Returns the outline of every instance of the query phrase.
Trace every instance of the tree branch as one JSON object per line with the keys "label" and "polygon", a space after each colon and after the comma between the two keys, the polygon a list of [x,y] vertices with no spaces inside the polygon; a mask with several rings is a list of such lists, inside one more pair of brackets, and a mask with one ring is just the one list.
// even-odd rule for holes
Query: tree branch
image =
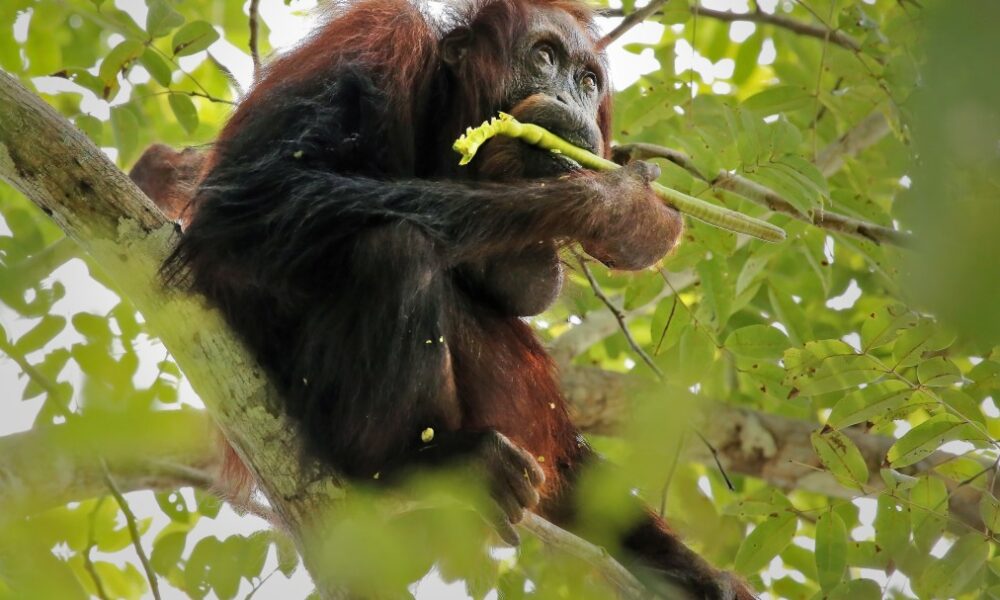
{"label": "tree branch", "polygon": [[644,21],[666,4],[670,0],[650,0],[645,6],[625,16],[621,23],[603,37],[597,44],[597,48],[602,49],[607,47],[635,26]]}
{"label": "tree branch", "polygon": [[[726,22],[744,21],[770,25],[791,31],[797,34],[822,40],[827,40],[853,52],[858,52],[862,51],[862,45],[849,35],[841,31],[832,29],[820,24],[806,23],[774,13],[768,13],[758,10],[748,13],[739,13],[709,9],[695,4],[690,10],[693,14]],[[663,3],[651,2],[646,8],[635,11],[626,16],[621,9],[609,9],[601,12],[602,16],[611,17],[620,17],[625,16],[625,20],[616,29],[621,28],[629,18],[639,14],[651,5],[656,4],[656,9],[642,15],[641,19],[637,18],[636,22],[643,20],[652,16]],[[633,21],[626,30],[635,25]],[[611,36],[610,32],[605,39]],[[622,34],[615,37],[609,43]]]}
{"label": "tree branch", "polygon": [[[728,472],[757,478],[784,490],[800,489],[835,498],[852,499],[861,496],[858,491],[841,486],[831,474],[824,469],[812,447],[810,435],[822,426],[817,423],[711,402],[704,412],[711,415],[698,429],[717,451],[719,460]],[[584,430],[604,434],[616,431],[631,414],[627,391],[627,376],[590,367],[581,367],[560,363],[563,391],[570,404],[570,411],[576,425]],[[866,491],[873,493],[886,488],[879,474],[889,448],[896,440],[888,437],[870,434],[860,428],[853,427],[842,430],[858,447],[869,469],[870,481],[864,482]],[[973,486],[942,478],[948,489],[950,514],[964,527],[982,531],[984,526],[979,508],[984,491]],[[955,459],[956,455],[938,451],[916,464],[901,470],[905,474],[913,476],[929,473],[936,467]],[[689,443],[685,449],[685,459],[712,465],[714,460],[707,447],[699,443]],[[1000,497],[1000,481],[993,480],[987,486],[989,493]],[[993,463],[983,461],[983,468],[990,467]]]}

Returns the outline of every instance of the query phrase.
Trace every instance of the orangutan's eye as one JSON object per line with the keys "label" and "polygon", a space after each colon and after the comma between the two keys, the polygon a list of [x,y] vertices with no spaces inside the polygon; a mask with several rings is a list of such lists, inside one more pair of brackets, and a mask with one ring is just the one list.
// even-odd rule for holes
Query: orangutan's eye
{"label": "orangutan's eye", "polygon": [[585,72],[580,79],[580,88],[587,93],[596,93],[599,88],[599,84],[597,76],[591,72]]}

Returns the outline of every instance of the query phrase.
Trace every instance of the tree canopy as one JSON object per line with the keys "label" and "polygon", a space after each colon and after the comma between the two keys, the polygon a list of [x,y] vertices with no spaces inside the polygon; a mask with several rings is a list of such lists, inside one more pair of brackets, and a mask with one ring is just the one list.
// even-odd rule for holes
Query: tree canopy
{"label": "tree canopy", "polygon": [[[788,239],[772,245],[688,219],[682,244],[653,270],[615,273],[568,252],[569,280],[560,302],[532,323],[556,356],[575,421],[619,470],[585,481],[588,502],[600,507],[607,487],[624,483],[663,513],[699,552],[775,598],[1000,597],[1000,491],[996,482],[1000,446],[1000,84],[995,31],[1000,5],[988,0],[655,0],[598,6],[617,78],[614,133],[618,155],[657,161],[662,185],[781,226]],[[298,468],[280,423],[254,413],[268,387],[207,311],[156,289],[155,259],[172,238],[161,217],[144,211],[120,173],[88,154],[92,142],[124,170],[152,143],[195,148],[210,143],[266,56],[307,32],[309,0],[4,0],[1,10],[0,143],[0,238],[0,598],[288,597],[331,594],[324,580],[370,595],[493,598],[602,598],[633,593],[635,583],[597,550],[535,521],[517,552],[504,548],[463,500],[479,492],[442,475],[413,482],[408,505],[376,512],[363,492],[351,491],[312,557],[300,517],[311,505],[270,506],[258,496],[219,501],[217,425],[234,441],[278,439],[255,459],[266,492],[295,488],[279,474]],[[14,80],[38,94],[61,118],[44,120]],[[309,484],[318,497],[333,497],[320,476]],[[461,501],[441,501],[442,486]]]}

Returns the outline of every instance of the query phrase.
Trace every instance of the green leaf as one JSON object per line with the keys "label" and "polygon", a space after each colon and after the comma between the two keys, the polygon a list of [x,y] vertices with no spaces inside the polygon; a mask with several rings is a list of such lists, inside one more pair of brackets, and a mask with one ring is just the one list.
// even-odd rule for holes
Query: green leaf
{"label": "green leaf", "polygon": [[983,492],[981,496],[979,505],[980,515],[985,526],[991,531],[996,532],[1000,531],[1000,500],[988,492]]}
{"label": "green leaf", "polygon": [[846,487],[854,489],[863,490],[869,478],[868,468],[860,451],[852,441],[842,433],[825,427],[824,431],[811,433],[811,441],[815,451],[824,465],[839,482]]}
{"label": "green leaf", "polygon": [[152,38],[158,38],[166,35],[184,23],[184,17],[173,9],[168,3],[163,0],[150,0],[148,4],[148,9],[146,24],[146,30]]}
{"label": "green leaf", "polygon": [[884,598],[881,586],[876,582],[870,579],[858,579],[845,582],[835,588],[826,596],[825,600],[881,600]]}
{"label": "green leaf", "polygon": [[770,359],[778,359],[789,346],[788,338],[781,331],[774,327],[766,325],[751,325],[733,331],[725,341],[726,348],[739,355],[751,358]]}
{"label": "green leaf", "polygon": [[896,380],[876,383],[846,395],[835,404],[827,421],[828,426],[839,429],[878,418],[889,418],[897,412],[907,401],[913,393],[909,386]]}
{"label": "green leaf", "polygon": [[[125,69],[143,53],[145,46],[139,41],[131,39],[126,39],[121,42],[112,49],[104,59],[101,64],[99,70],[99,76],[107,88],[111,88],[117,84],[117,78],[119,73]],[[104,95],[105,99],[110,96]]]}
{"label": "green leaf", "polygon": [[130,163],[138,148],[138,138],[139,123],[137,118],[128,105],[114,107],[111,112],[111,124],[119,154],[119,164],[125,164]]}
{"label": "green leaf", "polygon": [[197,128],[199,124],[199,118],[197,110],[192,100],[188,95],[181,93],[173,93],[169,95],[169,103],[174,114],[185,130],[189,133],[193,133]]}
{"label": "green leaf", "polygon": [[166,576],[174,569],[180,567],[181,558],[186,544],[187,536],[187,531],[177,531],[163,536],[154,542],[152,552],[150,556],[150,563],[155,571],[160,574]]}
{"label": "green leaf", "polygon": [[936,597],[949,598],[958,596],[969,582],[984,568],[990,553],[989,544],[980,533],[968,533],[958,539],[941,560],[936,562],[920,576],[920,588]]}
{"label": "green leaf", "polygon": [[904,331],[898,338],[893,347],[893,358],[897,369],[901,367],[911,367],[917,365],[923,357],[923,353],[939,350],[950,346],[954,339],[953,335],[943,330],[941,326],[929,320],[924,320],[916,327]]}
{"label": "green leaf", "polygon": [[176,57],[191,55],[207,49],[212,44],[220,38],[219,34],[211,24],[205,21],[194,21],[184,26],[174,35],[171,48]]}
{"label": "green leaf", "polygon": [[874,522],[876,544],[884,550],[891,556],[900,556],[908,546],[910,535],[910,520],[909,511],[890,495],[883,493],[878,497],[876,514]]}
{"label": "green leaf", "polygon": [[910,491],[909,497],[913,538],[916,547],[923,552],[928,552],[942,535],[947,524],[948,506],[948,493],[944,482],[936,477],[925,475],[919,477],[917,482]]}
{"label": "green leaf", "polygon": [[957,366],[949,360],[943,357],[935,357],[927,361],[920,363],[917,368],[917,378],[921,384],[931,387],[943,387],[953,385],[960,382],[962,378],[961,374]]}
{"label": "green leaf", "polygon": [[752,35],[741,44],[736,56],[734,72],[731,81],[736,85],[740,85],[746,82],[749,77],[758,67],[758,62],[765,37],[759,28]]}
{"label": "green leaf", "polygon": [[156,493],[155,498],[161,510],[173,521],[181,523],[189,523],[191,518],[190,512],[183,496],[179,491]]}
{"label": "green leaf", "polygon": [[944,413],[934,416],[913,428],[891,446],[887,453],[887,459],[893,468],[899,469],[919,462],[946,442],[956,440],[970,441],[974,440],[979,441],[984,440],[984,436],[974,427],[966,421],[951,414]]}
{"label": "green leaf", "polygon": [[847,554],[848,534],[843,519],[836,513],[831,511],[820,515],[816,524],[816,541],[815,558],[819,583],[824,590],[829,590],[837,586],[843,581],[847,567]]}
{"label": "green leaf", "polygon": [[165,59],[150,48],[147,48],[140,58],[140,62],[149,72],[151,76],[156,82],[165,87],[169,87],[172,82],[173,67],[168,64]]}
{"label": "green leaf", "polygon": [[742,106],[765,116],[771,114],[787,112],[812,105],[813,101],[811,93],[802,86],[782,84],[764,90],[748,98],[743,102]]}
{"label": "green leaf", "polygon": [[88,115],[79,115],[74,120],[77,127],[86,134],[95,145],[102,145],[103,133],[103,122],[95,117]]}
{"label": "green leaf", "polygon": [[67,320],[64,317],[56,315],[46,315],[41,321],[17,340],[13,347],[13,353],[20,355],[24,355],[42,348],[64,329]]}
{"label": "green leaf", "polygon": [[891,304],[879,310],[869,313],[861,329],[862,349],[866,352],[896,340],[897,332],[901,329],[915,326],[918,322],[916,317],[904,306],[900,304]]}
{"label": "green leaf", "polygon": [[278,532],[274,532],[274,541],[277,553],[278,568],[286,577],[290,577],[298,566],[299,562],[299,557],[298,552],[291,538],[285,534]]}
{"label": "green leaf", "polygon": [[75,314],[72,318],[72,322],[75,329],[85,337],[92,341],[107,343],[111,342],[113,335],[108,322],[107,318],[89,313],[82,312]]}
{"label": "green leaf", "polygon": [[798,389],[800,394],[804,396],[812,396],[855,387],[860,384],[873,382],[883,375],[883,369],[867,355],[846,355],[825,357],[814,370],[795,374],[785,383]]}
{"label": "green leaf", "polygon": [[792,513],[782,512],[771,517],[757,526],[743,541],[735,558],[734,567],[737,572],[747,575],[758,572],[762,569],[790,543],[795,534],[797,527],[797,519]]}

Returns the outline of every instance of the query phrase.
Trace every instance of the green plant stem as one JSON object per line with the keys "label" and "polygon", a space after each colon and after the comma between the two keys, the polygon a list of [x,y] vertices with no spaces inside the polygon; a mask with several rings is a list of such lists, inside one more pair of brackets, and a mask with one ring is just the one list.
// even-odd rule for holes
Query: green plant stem
{"label": "green plant stem", "polygon": [[[468,164],[485,141],[497,135],[505,135],[568,157],[586,168],[601,171],[611,171],[621,167],[617,164],[576,146],[537,125],[520,122],[511,115],[501,113],[496,117],[476,128],[471,128],[453,144],[453,149],[462,155],[461,165]],[[669,205],[679,211],[714,226],[755,237],[772,243],[785,240],[785,230],[766,222],[713,204],[653,182],[651,186],[656,194]]]}

